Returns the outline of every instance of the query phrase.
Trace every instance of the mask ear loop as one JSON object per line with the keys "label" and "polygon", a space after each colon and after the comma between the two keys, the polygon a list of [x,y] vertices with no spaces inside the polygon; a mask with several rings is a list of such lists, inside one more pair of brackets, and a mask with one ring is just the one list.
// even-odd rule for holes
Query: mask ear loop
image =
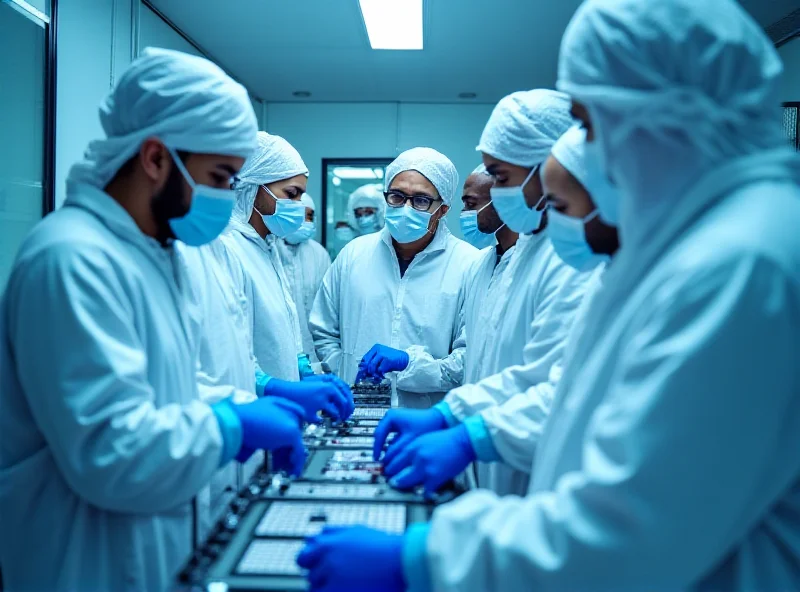
{"label": "mask ear loop", "polygon": [[[439,221],[440,223],[441,218],[436,221],[436,225],[435,229],[431,232],[430,228],[426,227],[426,231],[428,234],[435,235],[436,231],[438,231]],[[441,208],[444,204],[443,200],[442,202],[437,208],[434,212],[431,213],[431,216],[435,215]]]}
{"label": "mask ear loop", "polygon": [[[532,207],[532,211],[538,211],[543,202],[545,204],[542,210],[542,217],[546,216],[547,212],[547,194],[543,192],[533,208]],[[540,170],[542,164],[539,164],[533,169],[529,178],[526,182],[526,185],[536,172]],[[541,232],[541,223],[538,230],[534,230],[534,234]]]}
{"label": "mask ear loop", "polygon": [[[491,200],[484,206],[477,211],[477,215],[480,215],[481,212],[488,207],[493,205],[493,200],[489,199]],[[497,230],[492,233],[492,234],[496,236],[497,232],[498,232],[507,226],[504,222]]]}
{"label": "mask ear loop", "polygon": [[582,219],[583,224],[585,224],[593,220],[599,216],[599,211],[595,206],[595,209]]}
{"label": "mask ear loop", "polygon": [[541,166],[541,164],[537,164],[537,165],[533,167],[528,175],[520,187],[520,189],[524,191],[524,189],[534,176]]}
{"label": "mask ear loop", "polygon": [[[279,200],[278,199],[276,195],[266,186],[268,185],[260,185],[260,187],[264,189],[270,197],[271,197],[275,200],[276,204],[276,213],[277,211],[277,205]],[[255,206],[255,202],[253,208],[253,209],[263,217],[264,216],[269,216],[268,214],[264,214],[258,210]]]}
{"label": "mask ear loop", "polygon": [[266,186],[268,185],[261,185],[261,186],[276,202],[277,205],[278,199],[276,195]]}
{"label": "mask ear loop", "polygon": [[[538,163],[531,171],[521,186],[521,190],[523,191],[523,197],[524,195],[524,189],[536,173],[540,169],[542,165]],[[546,200],[546,196],[543,192],[543,194],[532,209],[537,211],[542,202]]]}
{"label": "mask ear loop", "polygon": [[174,151],[171,147],[165,146],[173,160],[174,164],[181,173],[187,183],[194,192],[197,184],[191,176],[175,150]]}
{"label": "mask ear loop", "polygon": [[[255,202],[257,198],[257,191],[254,199],[253,206],[253,210],[257,213],[263,218],[267,214],[263,214],[255,205]],[[259,188],[261,188],[265,189],[270,196],[272,194],[271,193],[267,187],[263,185],[260,185]]]}

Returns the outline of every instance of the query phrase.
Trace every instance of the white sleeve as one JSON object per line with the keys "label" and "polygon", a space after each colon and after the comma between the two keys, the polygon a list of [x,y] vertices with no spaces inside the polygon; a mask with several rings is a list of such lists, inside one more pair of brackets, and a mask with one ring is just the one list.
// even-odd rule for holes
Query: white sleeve
{"label": "white sleeve", "polygon": [[203,371],[201,363],[198,361],[196,373],[198,392],[200,399],[210,405],[233,396],[235,389],[232,385],[222,385],[213,380],[213,378]]}
{"label": "white sleeve", "polygon": [[342,350],[340,328],[340,284],[342,260],[341,254],[327,271],[315,299],[309,319],[309,326],[318,358],[329,365],[333,374],[339,374],[342,355]]}
{"label": "white sleeve", "polygon": [[515,469],[530,473],[532,469],[536,448],[546,421],[549,415],[558,381],[562,373],[562,366],[558,363],[551,368],[549,380],[535,385],[524,392],[516,395],[502,405],[489,407],[480,413],[489,434],[495,450],[504,462]]}
{"label": "white sleeve", "polygon": [[[208,283],[217,281],[217,273],[211,266],[217,266],[226,276],[242,310],[246,316],[246,303],[242,270],[238,261],[231,259],[224,246],[217,240],[210,244],[198,248],[186,247],[180,250],[187,265],[189,284],[196,299],[202,304],[201,311],[209,311],[207,299],[209,298]],[[209,335],[204,314],[199,314],[198,323],[195,329],[199,352],[196,373],[199,397],[203,401],[211,405],[229,398],[238,404],[250,402],[255,399],[251,393],[223,383],[209,374],[204,367],[203,352],[207,351],[202,346],[203,340],[213,339],[213,335]],[[252,339],[249,335],[245,337],[250,344],[251,356],[255,362],[255,357],[252,353]]]}
{"label": "white sleeve", "polygon": [[449,355],[440,359],[434,358],[425,347],[415,345],[406,350],[409,356],[409,364],[406,369],[398,373],[397,380],[398,388],[410,392],[422,393],[439,392],[446,392],[461,385],[464,377],[464,360],[466,344],[464,322],[463,302],[456,330],[456,335]]}
{"label": "white sleeve", "polygon": [[470,493],[435,510],[426,545],[433,589],[440,591],[510,592],[582,590],[644,590],[656,585],[663,590],[690,589],[765,520],[797,479],[796,450],[800,449],[800,414],[797,392],[800,352],[800,296],[795,280],[769,263],[745,260],[692,278],[677,289],[671,286],[626,333],[631,336],[608,372],[614,377],[581,439],[583,452],[580,466],[560,477],[553,488],[523,498],[509,497],[501,499],[488,492]]}
{"label": "white sleeve", "polygon": [[332,264],[332,261],[329,253],[323,246],[317,243],[314,243],[315,259],[315,273],[313,278],[315,287],[321,285],[325,275]]}
{"label": "white sleeve", "polygon": [[[197,378],[198,392],[200,400],[210,405],[212,405],[224,400],[229,399],[237,404],[242,404],[254,401],[256,397],[253,393],[240,389],[228,384],[220,384],[203,371],[199,364],[196,374]],[[254,383],[255,381],[255,371],[254,373]]]}
{"label": "white sleeve", "polygon": [[161,360],[149,360],[134,328],[134,304],[124,290],[103,254],[68,247],[31,262],[25,274],[9,288],[7,318],[18,375],[31,410],[63,477],[74,491],[94,505],[110,511],[137,513],[163,512],[191,500],[218,469],[224,447],[219,424],[210,406],[200,401],[156,407],[154,393],[146,375],[147,365]]}
{"label": "white sleeve", "polygon": [[568,335],[587,287],[587,280],[592,276],[575,272],[560,263],[557,268],[550,270],[547,278],[542,278],[541,285],[535,297],[536,304],[527,342],[524,347],[522,357],[526,363],[509,367],[474,384],[465,385],[450,392],[444,400],[455,418],[460,421],[478,413],[491,406],[501,405],[515,395],[526,391],[531,387],[548,381],[552,366],[561,360]]}

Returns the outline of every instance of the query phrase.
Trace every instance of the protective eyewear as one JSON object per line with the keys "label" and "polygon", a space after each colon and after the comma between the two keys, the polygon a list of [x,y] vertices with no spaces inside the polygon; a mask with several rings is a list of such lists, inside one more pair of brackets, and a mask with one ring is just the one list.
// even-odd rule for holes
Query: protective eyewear
{"label": "protective eyewear", "polygon": [[410,201],[413,209],[420,211],[428,211],[433,203],[443,201],[439,198],[435,198],[425,195],[417,195],[409,196],[397,190],[391,190],[384,193],[385,198],[388,206],[395,208],[403,206]]}

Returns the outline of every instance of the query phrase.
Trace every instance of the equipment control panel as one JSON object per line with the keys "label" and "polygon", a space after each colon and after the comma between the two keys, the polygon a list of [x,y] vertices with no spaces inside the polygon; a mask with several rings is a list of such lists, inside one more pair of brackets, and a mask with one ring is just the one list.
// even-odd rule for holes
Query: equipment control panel
{"label": "equipment control panel", "polygon": [[240,491],[221,520],[216,524],[204,545],[197,549],[179,576],[178,589],[211,592],[263,590],[269,592],[293,592],[307,589],[305,576],[294,560],[308,538],[327,526],[364,525],[400,534],[412,523],[428,520],[435,506],[451,499],[459,493],[454,487],[445,488],[434,501],[424,499],[419,491],[399,491],[390,487],[383,475],[381,463],[373,461],[373,431],[390,407],[391,389],[388,383],[377,384],[363,383],[353,387],[356,410],[346,422],[334,424],[329,421],[307,427],[303,437],[310,453],[302,477],[295,479],[263,469]]}

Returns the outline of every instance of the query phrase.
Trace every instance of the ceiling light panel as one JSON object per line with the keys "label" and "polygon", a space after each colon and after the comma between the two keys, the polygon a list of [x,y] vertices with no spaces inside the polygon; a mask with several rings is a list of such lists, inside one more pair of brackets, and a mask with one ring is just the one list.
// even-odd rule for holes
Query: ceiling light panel
{"label": "ceiling light panel", "polygon": [[375,172],[372,168],[350,167],[337,167],[332,170],[334,175],[342,179],[374,179],[378,178]]}
{"label": "ceiling light panel", "polygon": [[372,49],[381,50],[423,50],[423,0],[359,0],[360,6]]}

